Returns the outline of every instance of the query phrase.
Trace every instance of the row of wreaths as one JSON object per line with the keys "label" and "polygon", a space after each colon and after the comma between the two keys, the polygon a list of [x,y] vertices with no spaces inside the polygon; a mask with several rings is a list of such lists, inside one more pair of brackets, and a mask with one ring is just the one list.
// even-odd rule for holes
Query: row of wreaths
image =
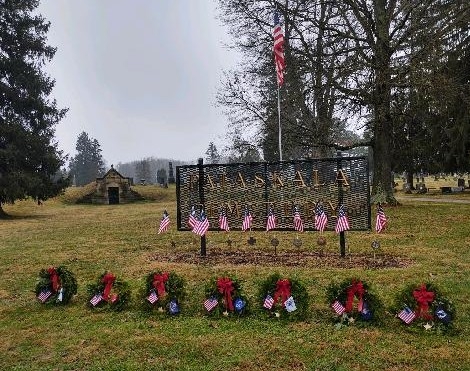
{"label": "row of wreaths", "polygon": [[[338,326],[354,324],[380,324],[386,313],[390,313],[408,326],[417,325],[422,326],[426,329],[433,329],[447,330],[452,328],[456,313],[453,303],[442,295],[432,283],[407,286],[397,295],[394,306],[386,311],[379,298],[370,290],[368,283],[358,279],[347,279],[342,282],[331,284],[327,289],[326,295],[331,314]],[[269,316],[295,320],[305,319],[309,308],[309,299],[305,286],[298,279],[283,277],[276,273],[271,275],[260,284],[258,296],[255,304],[250,302],[243,292],[241,282],[236,278],[228,276],[216,277],[206,283],[205,296],[201,301],[201,308],[207,315],[224,316],[241,316],[249,314],[253,305]],[[140,293],[140,303],[144,309],[175,315],[181,312],[181,307],[186,298],[185,279],[173,272],[155,271],[147,275]],[[41,269],[35,290],[36,298],[43,304],[66,305],[77,292],[77,284],[74,274],[63,266]],[[105,272],[98,279],[96,283],[87,285],[87,305],[94,310],[102,309],[123,310],[131,301],[131,292],[129,284],[109,272]]]}

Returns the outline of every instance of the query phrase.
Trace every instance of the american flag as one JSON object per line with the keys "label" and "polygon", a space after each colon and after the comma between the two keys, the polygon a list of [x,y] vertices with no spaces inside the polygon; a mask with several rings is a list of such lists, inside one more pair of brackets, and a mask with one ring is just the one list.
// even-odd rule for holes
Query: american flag
{"label": "american flag", "polygon": [[350,229],[349,222],[349,221],[346,214],[345,208],[343,204],[341,204],[338,211],[337,220],[335,229],[336,233],[339,233]]}
{"label": "american flag", "polygon": [[318,203],[315,208],[315,228],[321,232],[323,232],[327,224],[328,219],[326,214],[324,211],[323,206],[319,203]]}
{"label": "american flag", "polygon": [[407,324],[409,324],[416,318],[416,314],[408,307],[405,307],[403,310],[398,313],[398,318],[399,318],[404,322]]}
{"label": "american flag", "polygon": [[270,208],[268,214],[266,229],[266,231],[276,228],[276,217],[272,208]]}
{"label": "american flag", "polygon": [[91,298],[90,303],[93,305],[91,306],[95,306],[103,300],[103,297],[101,293],[98,293],[96,294]]}
{"label": "american flag", "polygon": [[170,221],[169,215],[165,209],[163,216],[161,220],[160,225],[158,232],[158,234],[165,232],[169,229]]}
{"label": "american flag", "polygon": [[303,221],[300,214],[299,208],[296,206],[295,205],[294,211],[294,215],[293,219],[294,221],[294,228],[296,231],[303,232],[304,230],[304,226]]}
{"label": "american flag", "polygon": [[204,209],[203,211],[202,209],[200,214],[199,219],[196,223],[192,231],[196,234],[200,236],[201,236],[205,235],[209,228],[209,221],[205,214]]}
{"label": "american flag", "polygon": [[189,227],[192,229],[193,229],[197,222],[198,221],[196,211],[194,206],[192,206],[189,217],[188,222]]}
{"label": "american flag", "polygon": [[217,298],[211,297],[207,299],[206,299],[203,304],[205,309],[209,312],[213,310],[218,304]]}
{"label": "american flag", "polygon": [[223,208],[220,212],[219,217],[219,228],[222,230],[229,231],[229,227],[227,218],[226,213],[226,212]]}
{"label": "american flag", "polygon": [[156,292],[155,290],[151,290],[151,291],[148,297],[147,298],[148,301],[152,304],[153,304],[158,301],[158,297]]}
{"label": "american flag", "polygon": [[274,304],[274,300],[272,296],[271,295],[267,295],[264,301],[263,306],[264,308],[268,309],[272,309],[272,308]]}
{"label": "american flag", "polygon": [[51,296],[52,292],[48,289],[44,289],[43,291],[42,289],[38,296],[38,299],[43,303]]}
{"label": "american flag", "polygon": [[273,50],[274,52],[274,56],[278,85],[282,86],[284,82],[285,59],[284,54],[284,37],[280,21],[279,15],[276,10],[274,14],[274,30],[273,28],[274,46]]}
{"label": "american flag", "polygon": [[242,230],[245,231],[250,229],[251,227],[253,218],[251,213],[248,208],[247,206],[245,209],[243,222],[242,226]]}
{"label": "american flag", "polygon": [[387,219],[383,208],[379,202],[377,210],[376,225],[376,232],[378,233],[382,232],[385,228],[387,223]]}
{"label": "american flag", "polygon": [[334,310],[336,314],[341,315],[345,312],[345,308],[337,299],[331,306],[333,310]]}

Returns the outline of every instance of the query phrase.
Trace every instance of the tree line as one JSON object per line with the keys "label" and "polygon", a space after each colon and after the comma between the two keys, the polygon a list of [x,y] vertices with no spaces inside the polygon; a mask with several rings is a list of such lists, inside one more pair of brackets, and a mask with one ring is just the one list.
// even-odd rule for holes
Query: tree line
{"label": "tree line", "polygon": [[[428,172],[469,172],[470,163],[470,2],[465,0],[256,0],[218,0],[220,18],[233,36],[233,47],[240,53],[241,61],[233,71],[227,71],[217,99],[231,121],[227,151],[230,161],[278,160],[278,89],[273,63],[273,13],[275,9],[282,15],[285,44],[286,73],[279,91],[284,159],[332,156],[337,151],[367,146],[372,152],[373,190],[374,200],[394,203],[391,174],[405,170],[409,175],[421,170]],[[44,200],[57,194],[70,184],[68,173],[81,183],[102,173],[104,164],[98,142],[83,132],[79,138],[80,149],[71,159],[69,172],[64,167],[68,159],[54,139],[55,127],[66,116],[67,109],[59,107],[51,95],[55,82],[41,68],[55,56],[56,48],[47,45],[47,35],[50,25],[37,11],[39,0],[0,0],[0,217],[3,204],[27,197]],[[147,158],[135,164],[134,179],[152,179],[155,170]],[[215,148],[210,146],[206,155],[213,161],[219,161]],[[364,131],[361,137],[350,130],[352,123]]]}
{"label": "tree line", "polygon": [[[94,181],[99,177],[104,176],[107,170],[99,142],[95,139],[89,136],[87,132],[83,132],[77,137],[76,148],[77,155],[70,157],[67,175],[72,185],[77,186],[82,186]],[[182,161],[167,159],[159,159],[152,157],[142,159],[126,163],[119,163],[114,167],[120,174],[126,177],[132,178],[134,184],[159,184],[164,185],[171,181],[169,171],[169,163],[172,162],[173,178],[176,173],[176,166],[186,164]]]}

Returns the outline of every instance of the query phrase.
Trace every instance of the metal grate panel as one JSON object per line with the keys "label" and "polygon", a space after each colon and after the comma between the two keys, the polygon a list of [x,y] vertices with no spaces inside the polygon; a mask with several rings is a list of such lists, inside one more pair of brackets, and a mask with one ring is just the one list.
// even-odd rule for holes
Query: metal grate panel
{"label": "metal grate panel", "polygon": [[[189,230],[188,217],[193,206],[198,210],[203,207],[210,222],[210,230],[218,230],[218,218],[221,208],[225,209],[231,230],[241,229],[243,220],[245,207],[249,208],[253,216],[253,230],[265,230],[269,207],[272,207],[278,220],[278,230],[293,230],[293,212],[295,205],[299,209],[306,230],[314,230],[314,208],[317,202],[321,202],[328,217],[327,230],[334,230],[337,209],[342,200],[346,208],[352,230],[367,230],[371,228],[368,161],[365,157],[339,157],[334,158],[292,161],[226,164],[190,165],[176,167],[177,205],[177,230]],[[202,188],[199,182],[199,178],[203,179]]]}

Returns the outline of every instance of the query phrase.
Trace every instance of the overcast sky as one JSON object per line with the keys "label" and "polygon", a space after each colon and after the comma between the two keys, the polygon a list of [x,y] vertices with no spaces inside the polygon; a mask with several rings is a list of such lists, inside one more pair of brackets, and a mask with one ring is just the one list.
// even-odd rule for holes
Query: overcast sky
{"label": "overcast sky", "polygon": [[56,137],[60,149],[74,156],[77,137],[83,130],[100,143],[103,156],[108,165],[127,162],[148,157],[166,158],[196,162],[198,157],[204,157],[210,141],[214,142],[220,151],[224,146],[223,139],[227,130],[227,120],[215,105],[215,97],[223,71],[234,65],[234,54],[223,45],[228,39],[227,32],[216,18],[216,5],[214,0],[42,0],[38,11],[52,24],[48,36],[48,44],[57,47],[56,55],[45,71],[57,81],[52,95],[61,107],[69,107],[68,115],[56,128]]}

